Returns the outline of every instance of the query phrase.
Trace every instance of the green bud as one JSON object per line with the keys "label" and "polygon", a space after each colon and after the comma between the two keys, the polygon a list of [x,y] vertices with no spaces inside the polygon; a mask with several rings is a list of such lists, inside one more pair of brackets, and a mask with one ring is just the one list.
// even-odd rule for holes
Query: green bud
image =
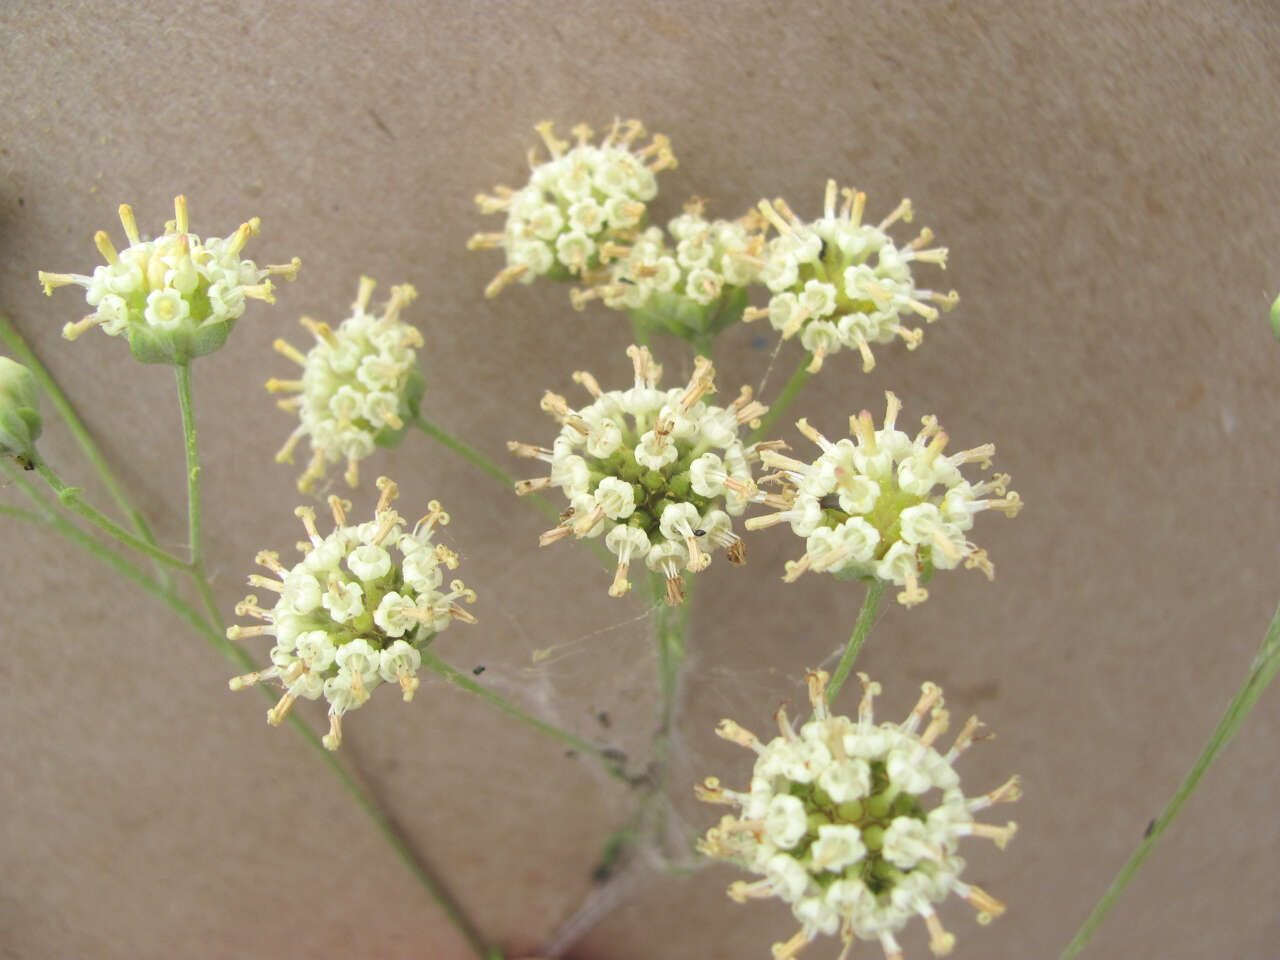
{"label": "green bud", "polygon": [[666,479],[661,473],[655,470],[648,470],[640,479],[641,484],[647,489],[652,492],[656,492],[664,488],[666,484]]}
{"label": "green bud", "polygon": [[34,378],[26,367],[6,357],[0,357],[0,455],[13,457],[25,469],[32,469],[36,456],[35,443],[42,431],[42,422],[38,409],[38,390]]}
{"label": "green bud", "polygon": [[839,804],[836,809],[839,817],[846,822],[856,822],[862,819],[864,812],[863,805],[857,800]]}
{"label": "green bud", "polygon": [[885,829],[878,825],[873,825],[866,828],[862,831],[862,842],[869,851],[877,851],[883,848]]}
{"label": "green bud", "polygon": [[878,819],[884,818],[889,814],[891,806],[891,802],[886,794],[880,793],[868,798],[865,803],[865,807],[868,815]]}

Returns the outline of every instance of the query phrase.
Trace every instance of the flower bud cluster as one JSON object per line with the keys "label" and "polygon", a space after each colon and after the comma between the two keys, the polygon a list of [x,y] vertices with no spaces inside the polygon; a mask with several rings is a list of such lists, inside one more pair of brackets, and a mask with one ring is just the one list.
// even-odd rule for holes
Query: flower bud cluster
{"label": "flower bud cluster", "polygon": [[[901,402],[889,391],[883,428],[875,430],[868,410],[849,420],[856,443],[848,438],[833,443],[802,420],[796,426],[823,451],[813,463],[805,463],[771,450],[761,451],[762,462],[781,471],[770,479],[783,480],[784,492],[774,498],[783,507],[778,512],[745,521],[749,531],[789,521],[793,532],[806,539],[806,553],[797,561],[787,563],[785,580],[792,581],[808,570],[831,572],[842,579],[873,578],[905,587],[897,599],[908,607],[924,601],[928,593],[920,584],[936,568],[953,569],[963,561],[966,567],[980,569],[991,579],[995,570],[984,552],[965,537],[978,512],[995,509],[1013,518],[1023,505],[1018,493],[1006,490],[1010,477],[1000,473],[977,485],[965,480],[958,469],[965,463],[978,462],[988,469],[996,448],[989,444],[944,457],[948,437],[933,416],[922,417],[923,427],[913,439],[895,427]],[[991,492],[998,497],[982,499]]]}
{"label": "flower bud cluster", "polygon": [[512,452],[550,463],[551,476],[518,483],[516,492],[524,494],[559,486],[571,504],[559,525],[541,536],[543,546],[572,534],[578,538],[601,536],[618,561],[610,596],[621,597],[630,587],[627,575],[631,560],[644,560],[649,569],[666,576],[668,604],[677,605],[684,600],[682,568],[694,573],[708,566],[713,549],[724,548],[731,563],[745,562],[745,549],[731,522],[757,494],[749,464],[757,455],[755,448],[745,449],[738,435],[739,427],[767,412],[746,386],[727,409],[707,404],[701,398],[714,390],[712,362],[700,357],[686,388],[659,389],[661,370],[646,347],[628,347],[636,375],[632,389],[603,392],[592,375],[579,371],[573,377],[591,393],[595,402],[577,411],[569,408],[564,398],[548,391],[541,405],[563,425],[551,449],[510,442]]}
{"label": "flower bud cluster", "polygon": [[283,565],[275,552],[263,551],[255,559],[277,578],[251,575],[248,583],[279,595],[271,610],[260,606],[257,597],[250,594],[236,609],[237,615],[257,618],[261,625],[228,628],[228,639],[267,635],[275,638],[270,667],[230,680],[233,691],[266,680],[279,680],[285,693],[266,716],[273,726],[283,722],[299,697],[314,700],[323,695],[329,706],[330,731],[322,740],[329,750],[341,745],[343,715],[367,702],[373,690],[383,682],[398,684],[407,702],[419,686],[420,648],[455,619],[474,624],[475,620],[458,601],[475,602],[475,594],[456,578],[444,589],[445,571],[457,568],[457,556],[444,545],[431,543],[434,530],[450,520],[437,501],[430,502],[427,514],[410,529],[390,504],[397,495],[396,485],[384,476],[377,483],[381,493],[372,522],[348,524],[348,505],[335,496],[329,498],[335,529],[327,536],[320,536],[311,507],[296,509],[309,539],[297,545],[304,558],[291,568]]}
{"label": "flower bud cluster", "polygon": [[774,960],[789,960],[819,934],[840,934],[847,949],[853,940],[879,940],[888,960],[902,960],[895,936],[915,915],[924,919],[935,956],[950,953],[955,937],[944,929],[932,905],[955,893],[976,907],[981,924],[1004,912],[1004,905],[982,890],[959,879],[965,863],[957,854],[958,841],[965,836],[988,837],[1002,850],[1017,829],[1011,821],[1004,828],[975,822],[974,814],[997,803],[1017,800],[1021,793],[1017,776],[987,795],[966,798],[952,764],[973,743],[981,724],[972,716],[946,754],[933,745],[949,723],[938,686],[926,682],[920,700],[904,723],[874,725],[872,701],[881,688],[860,673],[864,691],[857,720],[830,714],[826,702],[827,673],[819,671],[807,675],[813,717],[796,731],[782,706],[775,716],[781,734],[767,744],[729,719],[720,722],[718,735],[755,751],[757,757],[748,792],[734,792],[710,777],[696,791],[700,800],[742,808],[737,816],[725,816],[698,845],[707,856],[730,861],[764,878],[753,883],[734,882],[727,892],[736,902],[777,897],[789,904],[802,927],[789,941],[773,946]]}
{"label": "flower bud cluster", "polygon": [[291,462],[294,449],[303,436],[309,437],[313,457],[298,481],[299,491],[310,492],[330,464],[346,460],[345,482],[354,487],[358,481],[358,462],[372,454],[375,445],[392,446],[402,438],[408,422],[416,418],[425,383],[417,368],[415,348],[423,347],[423,337],[417,329],[400,319],[401,310],[418,295],[408,284],[391,288],[391,296],[380,316],[366,312],[376,281],[362,275],[352,314],[335,330],[304,316],[300,322],[315,337],[315,343],[305,355],[282,340],[275,341],[275,349],[303,367],[300,380],[268,380],[267,389],[272,392],[294,392],[298,395],[278,402],[281,408],[298,415],[300,422],[276,456],[277,462]]}
{"label": "flower bud cluster", "polygon": [[0,457],[13,457],[19,465],[32,470],[36,456],[35,443],[42,431],[42,420],[38,407],[39,392],[33,376],[25,366],[7,357],[0,357]]}
{"label": "flower bud cluster", "polygon": [[272,274],[295,280],[301,261],[261,269],[239,255],[249,238],[259,233],[259,219],[253,218],[228,237],[202,240],[188,230],[188,210],[185,196],[175,198],[175,219],[166,223],[164,235],[152,241],[142,240],[130,205],[120,205],[119,216],[131,246],[118,253],[104,230],[95,234],[95,242],[107,263],[94,269],[92,276],[40,272],[39,278],[48,295],[56,287],[73,284],[86,287],[86,300],[96,312],[64,327],[63,336],[72,341],[95,325],[111,336],[125,335],[134,356],[141,362],[182,364],[221,348],[250,297],[274,303]]}
{"label": "flower bud cluster", "polygon": [[[922,330],[903,326],[904,315],[919,316],[931,323],[959,301],[955,291],[945,294],[915,287],[911,263],[931,263],[945,268],[947,248],[927,248],[934,236],[927,227],[906,246],[898,247],[886,231],[899,220],[912,220],[912,204],[906,199],[878,225],[862,224],[866,195],[848,188],[838,191],[835,180],[827,182],[823,218],[808,223],[799,219],[782,199],[760,202],[760,211],[779,234],[765,246],[761,275],[772,296],[766,308],[748,310],[743,318],[749,321],[765,316],[785,340],[799,334],[803,347],[814,355],[809,372],[817,372],[826,356],[846,348],[860,350],[864,372],[875,366],[870,343],[887,343],[900,336],[912,350],[921,342]],[[838,192],[844,199],[837,212]]]}
{"label": "flower bud cluster", "polygon": [[681,337],[712,334],[741,318],[748,285],[759,282],[760,256],[765,243],[755,214],[737,221],[705,220],[703,202],[696,198],[667,226],[674,247],[659,227],[649,227],[630,245],[615,243],[606,245],[603,252],[611,257],[607,279],[587,290],[574,290],[570,296],[576,309],[582,309],[595,298],[611,308],[630,310],[633,318]]}
{"label": "flower bud cluster", "polygon": [[536,126],[552,158],[540,164],[531,150],[529,184],[518,190],[499,185],[494,195],[479,194],[475,201],[484,213],[505,212],[508,220],[503,233],[475,234],[468,243],[470,249],[504,249],[507,263],[484,292],[492,298],[513,282],[529,283],[543,274],[557,280],[587,277],[604,262],[603,247],[609,243],[632,240],[645,223],[647,202],[657,196],[656,172],[677,166],[667,137],[655,134],[647,147],[632,151],[632,144],[646,133],[640,121],[614,122],[599,145],[590,144],[594,132],[583,123],[573,128],[576,145],[555,137],[550,120]]}

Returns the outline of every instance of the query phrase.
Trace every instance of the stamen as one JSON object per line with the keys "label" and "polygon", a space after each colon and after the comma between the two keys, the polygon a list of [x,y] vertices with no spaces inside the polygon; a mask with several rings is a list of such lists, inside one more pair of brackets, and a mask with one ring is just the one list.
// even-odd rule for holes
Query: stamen
{"label": "stamen", "polygon": [[282,339],[276,339],[273,343],[273,348],[279,353],[304,368],[306,367],[306,357],[294,347]]}
{"label": "stamen", "polygon": [[128,239],[131,245],[135,245],[141,242],[140,234],[137,228],[136,221],[131,206],[127,204],[121,204],[118,209],[118,216]]}
{"label": "stamen", "polygon": [[485,289],[484,294],[485,298],[493,298],[499,295],[505,288],[525,275],[529,269],[528,264],[514,264],[506,267],[497,274]]}
{"label": "stamen", "polygon": [[175,215],[175,224],[176,232],[180,234],[188,234],[188,206],[186,196],[180,195],[174,199]]}
{"label": "stamen", "polygon": [[113,266],[119,263],[118,254],[105,231],[99,230],[94,234],[94,241],[100,252],[108,263]]}

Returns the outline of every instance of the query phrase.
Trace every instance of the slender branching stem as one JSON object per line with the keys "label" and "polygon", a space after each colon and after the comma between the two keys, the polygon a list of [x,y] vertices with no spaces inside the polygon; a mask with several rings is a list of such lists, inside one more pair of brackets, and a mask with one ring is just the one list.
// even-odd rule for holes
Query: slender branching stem
{"label": "slender branching stem", "polygon": [[[51,508],[22,474],[7,462],[2,462],[3,469],[40,512],[34,513],[8,507],[0,508],[1,513],[31,522],[59,534],[116,573],[160,601],[241,672],[253,671],[258,665],[245,649],[222,634],[216,620],[212,624],[169,587],[151,578],[145,571],[90,537]],[[377,803],[338,762],[334,754],[324,747],[320,737],[296,714],[290,714],[289,724],[311,748],[373,823],[376,830],[387,842],[478,957],[487,960],[502,956],[486,944],[426,864],[412,849]],[[276,696],[264,687],[258,687],[266,699],[274,703]]]}
{"label": "slender branching stem", "polygon": [[205,572],[204,563],[199,457],[190,366],[189,362],[176,365],[177,386],[184,436],[184,446],[186,459],[190,566],[194,582],[212,621],[218,624],[220,615]]}
{"label": "slender branching stem", "polygon": [[170,554],[152,543],[133,535],[83,500],[81,489],[66,485],[55,471],[43,459],[36,457],[32,464],[36,472],[48,485],[63,506],[87,520],[99,529],[122,544],[147,556],[159,563],[188,572],[190,568],[187,562]]}
{"label": "slender branching stem", "polygon": [[449,665],[429,650],[425,649],[421,651],[422,665],[451,684],[479,697],[491,706],[532,728],[557,740],[577,751],[591,756],[600,762],[609,775],[624,781],[628,779],[619,762],[619,757],[568,732],[538,719],[522,711],[503,697],[478,683],[471,677]]}
{"label": "slender branching stem", "polygon": [[884,582],[877,579],[868,584],[867,591],[853,631],[843,654],[827,687],[827,702],[831,703],[846,681],[857,657],[870,631],[886,587]]}
{"label": "slender branching stem", "polygon": [[[19,360],[30,372],[71,432],[82,452],[138,535],[148,544],[158,548],[158,544],[144,516],[133,505],[90,434],[66,395],[48,370],[7,316],[0,312],[0,337]],[[168,571],[160,569],[161,580],[167,583],[169,579]]]}
{"label": "slender branching stem", "polygon": [[813,356],[807,352],[779,395],[770,405],[769,411],[761,420],[759,425],[748,437],[745,445],[749,446],[767,437],[772,427],[792,403],[799,392],[813,375],[808,368]]}
{"label": "slender branching stem", "polygon": [[1244,680],[1202,752],[1162,812],[1150,825],[1142,841],[1121,869],[1072,940],[1061,954],[1061,960],[1070,960],[1080,953],[1109,914],[1144,861],[1176,817],[1212,763],[1236,735],[1248,715],[1280,669],[1280,607],[1278,609]]}

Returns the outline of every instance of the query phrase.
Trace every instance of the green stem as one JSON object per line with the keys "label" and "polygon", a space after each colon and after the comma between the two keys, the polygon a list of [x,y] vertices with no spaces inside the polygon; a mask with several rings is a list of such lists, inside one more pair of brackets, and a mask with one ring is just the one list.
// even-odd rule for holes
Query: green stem
{"label": "green stem", "polygon": [[112,538],[160,563],[188,572],[190,568],[187,562],[173,556],[154,544],[134,536],[83,500],[81,489],[67,486],[52,468],[43,459],[37,458],[32,462],[36,471],[58,498],[59,503],[90,522]]}
{"label": "green stem", "polygon": [[189,361],[175,366],[178,394],[183,428],[186,462],[188,501],[188,519],[191,574],[203,602],[213,622],[219,622],[219,612],[204,570],[199,458],[190,365]]}
{"label": "green stem", "polygon": [[806,353],[801,362],[776,399],[770,406],[768,413],[761,420],[760,426],[751,433],[746,442],[747,447],[754,444],[767,436],[770,429],[791,404],[799,392],[813,375],[809,372],[808,367],[812,359],[812,354]]}
{"label": "green stem", "polygon": [[[158,549],[158,544],[144,517],[132,504],[99,449],[63,391],[8,317],[0,312],[0,336],[20,361],[27,367],[68,427],[84,455],[96,472],[123,513],[143,540],[151,546]],[[161,581],[168,583],[168,572],[161,572]]]}
{"label": "green stem", "polygon": [[[52,510],[19,471],[4,462],[3,469],[44,514],[40,515],[7,507],[0,508],[0,512],[25,519],[54,531],[84,550],[91,556],[160,601],[238,669],[248,673],[258,666],[247,650],[219,633],[217,618],[212,625],[171,589],[152,579],[140,568],[106,548]],[[371,820],[376,828],[479,957],[488,960],[494,956],[429,869],[413,852],[378,805],[338,762],[334,754],[324,747],[320,737],[294,713],[289,718],[290,725],[311,747]],[[264,687],[259,687],[267,701],[274,701],[274,695]]]}
{"label": "green stem", "polygon": [[687,656],[685,642],[691,598],[687,595],[683,604],[673,607],[666,605],[666,580],[662,574],[650,572],[649,576],[652,597],[655,605],[654,624],[657,653],[660,706],[660,723],[655,745],[664,749],[669,738],[674,714],[679,672]]}
{"label": "green stem", "polygon": [[637,346],[648,347],[650,344],[649,330],[643,319],[639,317],[635,311],[629,310],[627,312],[632,331],[633,341]]}
{"label": "green stem", "polygon": [[1280,669],[1280,608],[1278,608],[1247,675],[1201,754],[1160,815],[1148,829],[1146,835],[1061,955],[1061,960],[1070,960],[1079,954],[1105,919],[1161,836],[1171,824],[1211,764],[1237,734],[1247,716]]}
{"label": "green stem", "polygon": [[[441,426],[419,415],[411,423],[433,439],[504,485],[509,492],[514,491],[517,479],[479,451],[452,434]],[[541,513],[557,522],[561,520],[561,514],[550,502],[536,492],[519,498]],[[609,551],[594,540],[587,540],[586,544],[604,564],[608,570],[613,568],[615,561]]]}
{"label": "green stem", "polygon": [[867,592],[850,639],[827,688],[827,702],[832,703],[845,682],[860,651],[869,633],[886,587],[885,582],[877,579],[868,584]]}
{"label": "green stem", "polygon": [[[420,415],[411,422],[426,434],[453,452],[503,484],[509,492],[513,491],[517,482],[515,477],[478,450],[458,438],[439,425]],[[550,502],[535,493],[523,498],[543,514],[558,521],[560,514]]]}
{"label": "green stem", "polygon": [[566,731],[526,714],[504,698],[478,683],[470,677],[446,663],[429,650],[421,650],[422,665],[451,684],[477,696],[490,705],[538,731],[554,738],[578,751],[592,756],[602,764],[608,774],[623,781],[628,780],[616,757]]}
{"label": "green stem", "polygon": [[713,360],[714,334],[698,334],[693,339],[692,343],[696,355],[705,357],[709,360]]}

